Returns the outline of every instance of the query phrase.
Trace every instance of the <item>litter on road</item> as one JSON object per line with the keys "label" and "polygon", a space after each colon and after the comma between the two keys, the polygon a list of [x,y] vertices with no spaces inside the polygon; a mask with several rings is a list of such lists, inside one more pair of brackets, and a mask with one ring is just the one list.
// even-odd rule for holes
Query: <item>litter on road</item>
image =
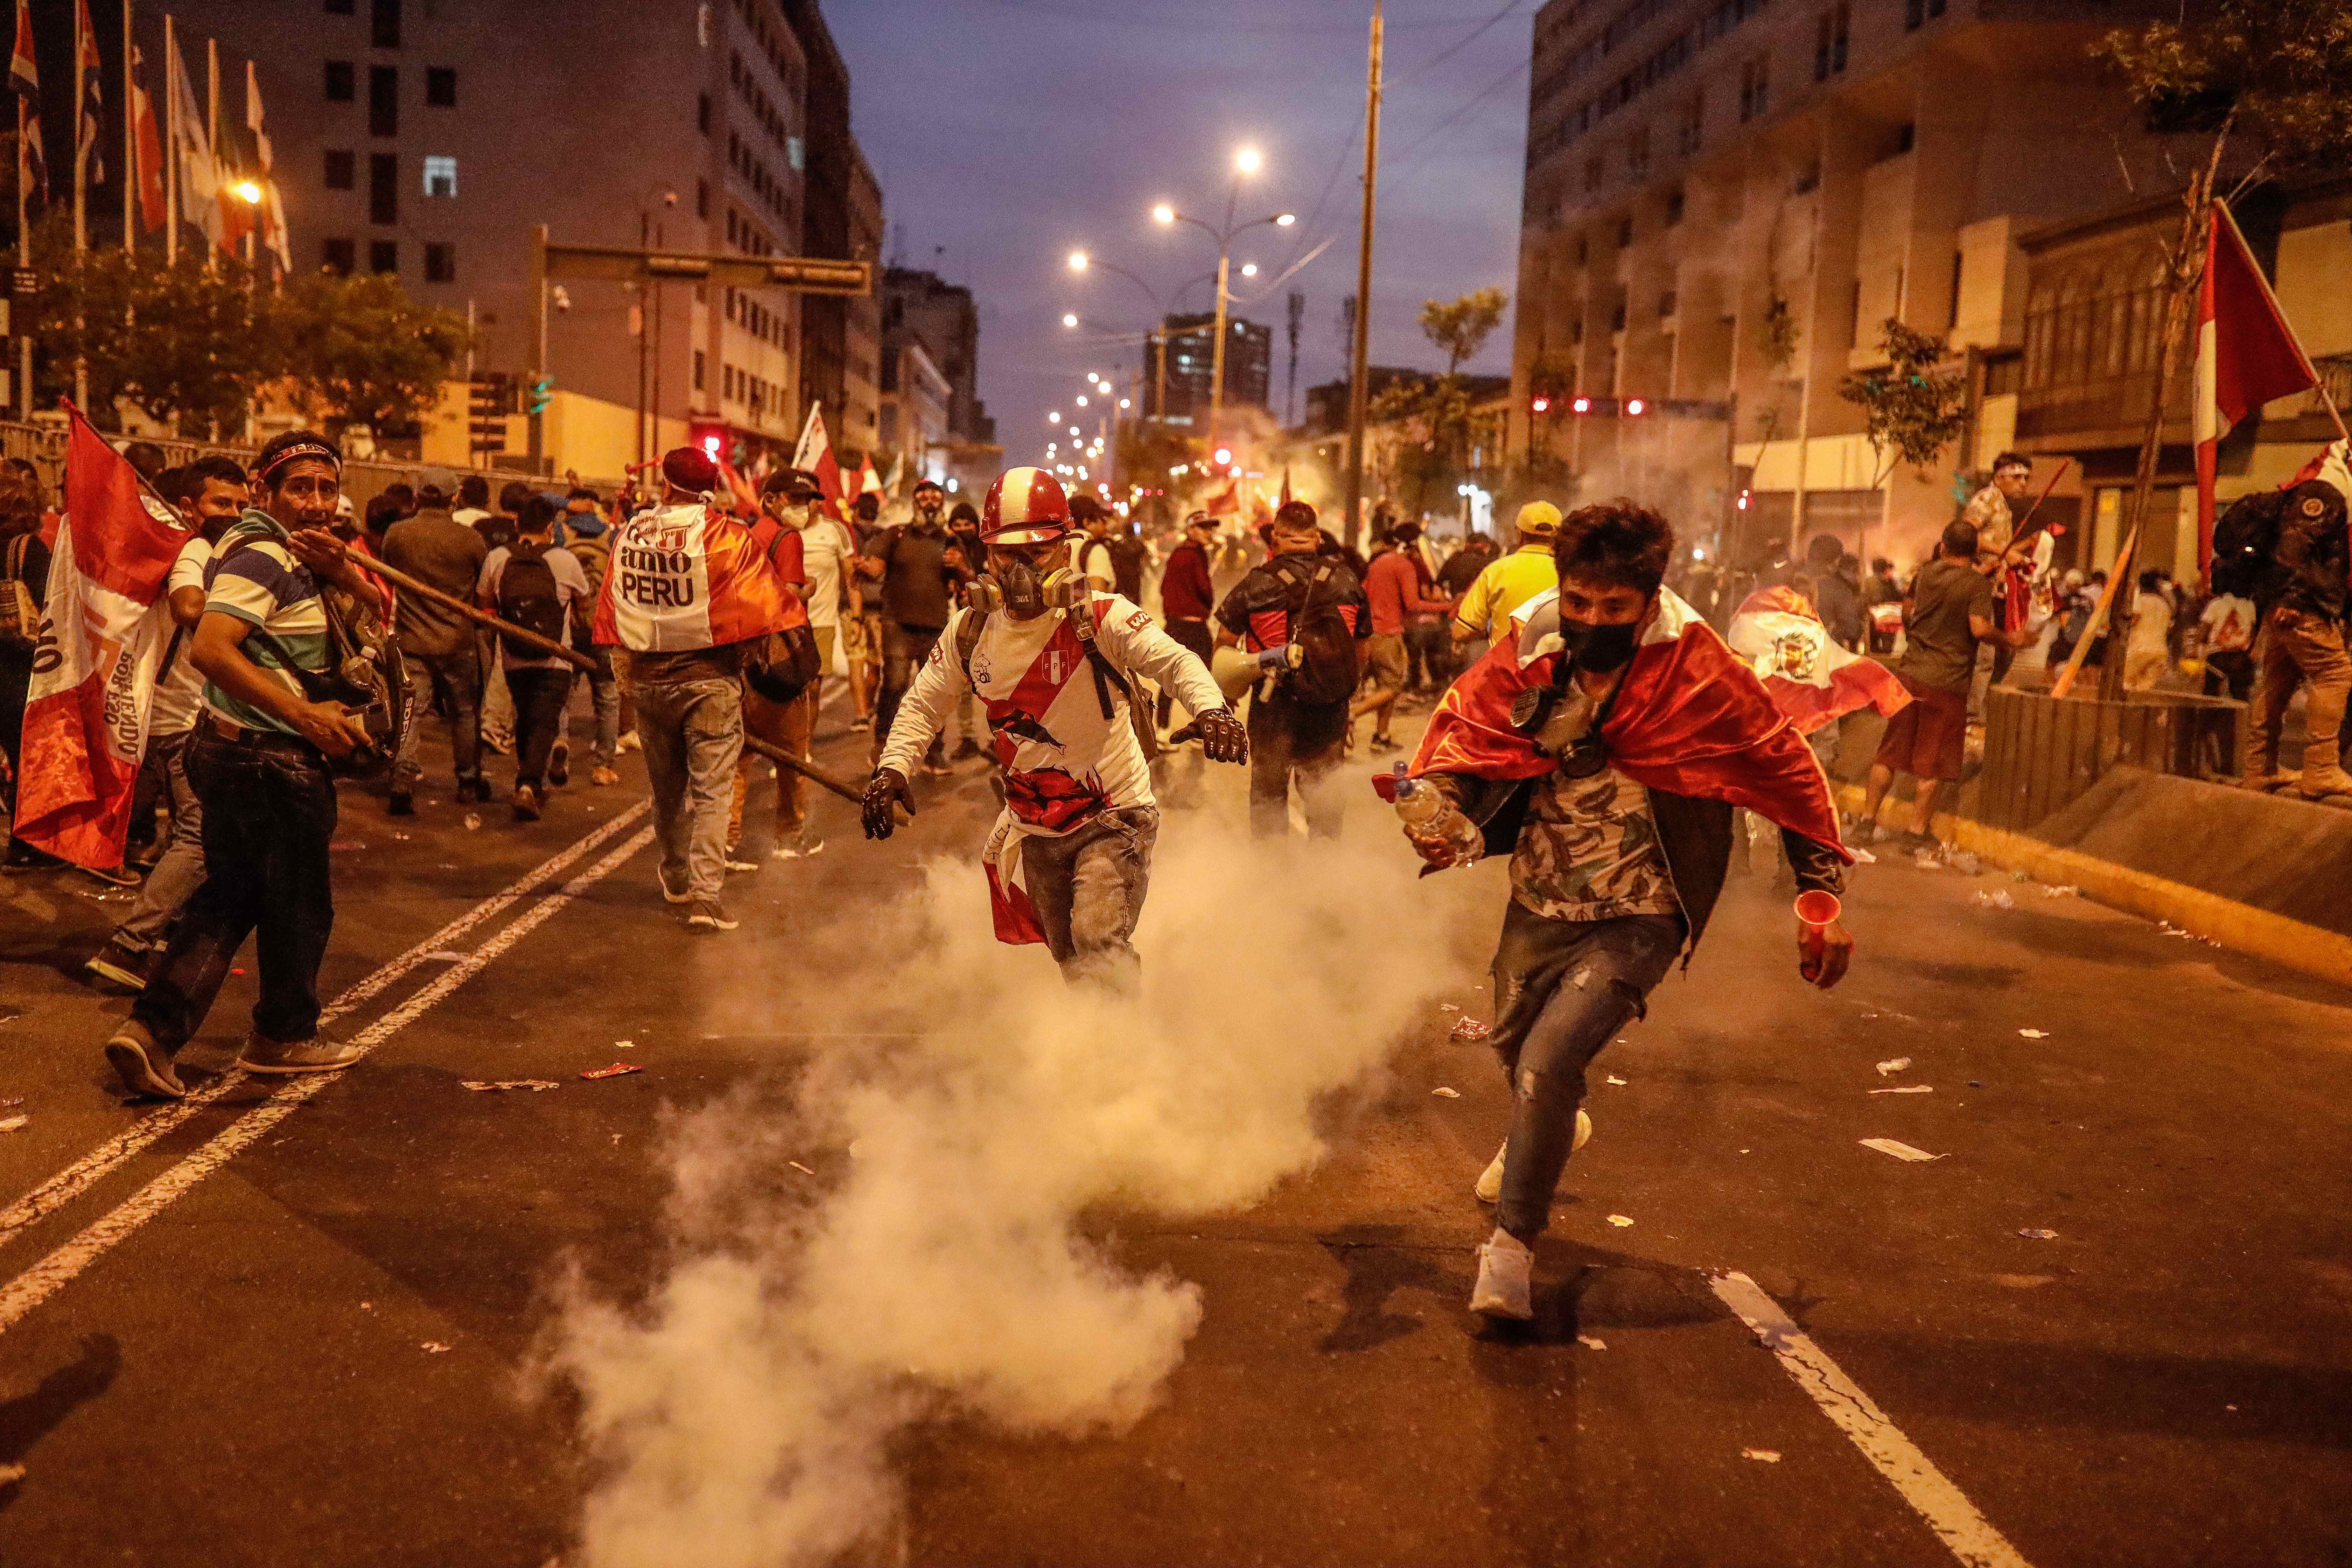
{"label": "litter on road", "polygon": [[2016,1234],[2022,1238],[2041,1240],[2054,1240],[2059,1238],[2059,1233],[2053,1230],[2045,1228],[2021,1228]]}
{"label": "litter on road", "polygon": [[0,1487],[14,1485],[23,1479],[26,1473],[26,1468],[21,1463],[0,1464]]}
{"label": "litter on road", "polygon": [[7,1133],[19,1130],[28,1124],[30,1119],[28,1115],[17,1114],[0,1119],[0,1133]]}
{"label": "litter on road", "polygon": [[793,1168],[813,1177],[818,1173],[811,1168],[795,1161],[788,1161],[788,1164]]}
{"label": "litter on road", "polygon": [[1609,1075],[1606,1080],[1609,1084],[1618,1086],[1625,1086],[1628,1080],[1613,1075]]}
{"label": "litter on road", "polygon": [[622,1039],[614,1042],[616,1048],[628,1049],[636,1047],[636,1043],[632,1039]]}
{"label": "litter on road", "polygon": [[451,1347],[446,1343],[438,1342],[424,1342],[421,1347],[426,1353],[444,1353],[449,1351]]}
{"label": "litter on road", "polygon": [[1933,1092],[1932,1086],[1925,1085],[1909,1085],[1878,1089],[1866,1091],[1872,1095],[1924,1094]]}
{"label": "litter on road", "polygon": [[2032,1028],[2021,1028],[2017,1033],[2022,1037],[2029,1039],[2041,1039],[2048,1037],[2047,1032]]}
{"label": "litter on road", "polygon": [[1871,1138],[1859,1141],[1861,1145],[1907,1162],[1930,1162],[1946,1156],[1930,1153],[1893,1139],[1884,1138]]}
{"label": "litter on road", "polygon": [[1631,1217],[1621,1215],[1612,1215],[1607,1217],[1607,1223],[1613,1226],[1622,1228],[1632,1226],[1634,1222]]}
{"label": "litter on road", "polygon": [[645,1071],[642,1067],[625,1063],[616,1063],[604,1068],[582,1070],[578,1075],[581,1079],[593,1080],[608,1079]]}
{"label": "litter on road", "polygon": [[478,814],[467,813],[463,820],[463,825],[468,830],[477,830],[481,826],[482,819]]}
{"label": "litter on road", "polygon": [[1442,1098],[1454,1099],[1460,1098],[1459,1092],[1452,1088],[1441,1086],[1432,1090],[1433,1096]]}
{"label": "litter on road", "polygon": [[2082,889],[2076,885],[2051,885],[2042,887],[2040,890],[2041,896],[2047,898],[2082,897]]}
{"label": "litter on road", "polygon": [[1606,1349],[1605,1342],[1596,1336],[1580,1334],[1576,1337],[1580,1344],[1595,1351],[1602,1351]]}
{"label": "litter on road", "polygon": [[541,1091],[557,1089],[561,1086],[556,1081],[532,1079],[518,1080],[461,1080],[461,1088],[477,1092],[515,1090]]}
{"label": "litter on road", "polygon": [[1908,1068],[1912,1065],[1912,1058],[1905,1057],[1880,1061],[1876,1065],[1876,1072],[1882,1076],[1889,1076]]}
{"label": "litter on road", "polygon": [[1779,1463],[1781,1458],[1780,1451],[1751,1447],[1743,1447],[1742,1452],[1743,1458],[1766,1463]]}
{"label": "litter on road", "polygon": [[1993,891],[1979,891],[1972,896],[1972,902],[1982,907],[2012,910],[2016,908],[2015,901],[2006,889]]}
{"label": "litter on road", "polygon": [[1487,1038],[1491,1033],[1491,1026],[1465,1016],[1457,1021],[1453,1026],[1449,1037],[1454,1043],[1475,1043]]}

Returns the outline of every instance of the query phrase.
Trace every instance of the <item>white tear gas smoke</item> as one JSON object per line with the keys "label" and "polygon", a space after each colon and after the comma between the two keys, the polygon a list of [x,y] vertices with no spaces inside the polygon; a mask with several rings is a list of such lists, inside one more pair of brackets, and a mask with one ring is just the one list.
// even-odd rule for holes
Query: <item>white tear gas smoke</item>
{"label": "white tear gas smoke", "polygon": [[[1040,949],[1010,950],[992,941],[982,877],[971,864],[934,863],[919,895],[840,937],[838,973],[896,954],[877,1027],[929,1031],[815,1064],[792,1087],[753,1087],[671,1121],[673,1263],[646,1302],[625,1309],[567,1284],[549,1360],[579,1391],[583,1429],[603,1474],[585,1508],[582,1560],[592,1568],[791,1568],[831,1563],[892,1524],[902,1501],[890,1442],[928,1416],[977,1416],[1015,1435],[1118,1433],[1147,1414],[1200,1321],[1202,1300],[1192,1283],[1124,1268],[1102,1236],[1108,1215],[1194,1215],[1244,1207],[1319,1159],[1335,1091],[1365,1082],[1433,990],[1461,984],[1490,939],[1494,890],[1478,873],[1415,882],[1413,863],[1365,802],[1351,842],[1249,845],[1197,813],[1170,817],[1140,932],[1146,980],[1132,1001],[1065,988]],[[773,1011],[746,986],[705,1027]],[[793,1161],[825,1167],[834,1184],[814,1201],[793,1195],[820,1185]],[[805,974],[825,973],[828,953],[795,955]]]}

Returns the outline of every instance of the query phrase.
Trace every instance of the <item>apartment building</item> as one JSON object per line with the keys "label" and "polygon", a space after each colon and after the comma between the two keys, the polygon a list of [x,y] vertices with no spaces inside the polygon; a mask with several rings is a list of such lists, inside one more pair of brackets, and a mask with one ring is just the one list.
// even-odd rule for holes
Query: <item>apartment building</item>
{"label": "apartment building", "polygon": [[[1167,354],[1164,419],[1178,426],[1206,425],[1215,373],[1213,313],[1184,313],[1165,316],[1160,333],[1145,339],[1142,385],[1157,388],[1160,384],[1160,355]],[[1224,407],[1268,408],[1272,333],[1268,326],[1228,314],[1223,373]]]}
{"label": "apartment building", "polygon": [[[2157,134],[2085,51],[2101,31],[2147,14],[2135,0],[1554,0],[1536,20],[1513,372],[1511,449],[1562,458],[1593,494],[1629,489],[1671,506],[1695,536],[1738,518],[1739,552],[1826,530],[1863,551],[1916,562],[1953,510],[1954,468],[1984,464],[2007,439],[1995,403],[2012,387],[2026,343],[2028,237],[2178,184],[2164,160],[2195,140]],[[1975,422],[1938,472],[1886,472],[1864,438],[1862,410],[1837,395],[1842,377],[1876,363],[1886,318],[1948,337],[1967,365]],[[1577,392],[1643,415],[1578,416]],[[2061,506],[2081,500],[2079,478],[2061,487]],[[1744,514],[1731,505],[1742,480],[1753,489]],[[1529,407],[1537,390],[1552,394],[1542,416]]]}
{"label": "apartment building", "polygon": [[[629,5],[612,0],[173,0],[183,55],[201,73],[205,38],[217,38],[225,64],[223,134],[243,136],[242,60],[255,58],[297,268],[394,274],[414,297],[471,316],[479,335],[474,374],[523,379],[537,302],[528,296],[530,228],[547,224],[552,241],[758,255],[874,256],[880,247],[880,197],[848,132],[848,78],[814,0],[661,0]],[[819,301],[776,289],[725,289],[673,280],[640,294],[622,284],[572,281],[550,295],[549,367],[556,392],[544,426],[551,471],[610,479],[638,456],[692,437],[749,457],[791,447],[812,395],[878,419],[878,316],[849,300]],[[464,399],[452,396],[425,434],[429,456],[465,451]],[[162,18],[142,7],[137,37],[159,89]],[[525,467],[524,421],[518,411],[498,461]],[[862,399],[845,397],[855,365]]]}

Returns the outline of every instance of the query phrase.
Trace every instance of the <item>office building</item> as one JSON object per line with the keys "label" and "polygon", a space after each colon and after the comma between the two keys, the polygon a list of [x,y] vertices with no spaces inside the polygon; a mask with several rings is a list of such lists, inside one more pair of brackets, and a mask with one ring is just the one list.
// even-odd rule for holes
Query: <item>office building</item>
{"label": "office building", "polygon": [[[1212,399],[1214,324],[1213,314],[1171,314],[1163,320],[1161,334],[1146,337],[1141,384],[1149,396],[1160,395],[1162,349],[1167,354],[1163,416],[1171,425],[1205,426]],[[1270,377],[1272,331],[1262,324],[1229,315],[1223,369],[1223,406],[1266,409]]]}

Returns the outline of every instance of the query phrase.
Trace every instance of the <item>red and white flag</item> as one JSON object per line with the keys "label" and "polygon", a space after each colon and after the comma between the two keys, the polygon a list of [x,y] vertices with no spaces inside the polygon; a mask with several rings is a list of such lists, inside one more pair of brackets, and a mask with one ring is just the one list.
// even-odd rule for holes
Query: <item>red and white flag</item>
{"label": "red and white flag", "polygon": [[673,652],[721,647],[806,624],[805,613],[780,579],[750,527],[697,502],[643,510],[616,531],[593,624],[593,642],[639,652]]}
{"label": "red and white flag", "polygon": [[859,494],[874,494],[878,497],[884,493],[883,482],[879,474],[873,465],[870,452],[862,458]]}
{"label": "red and white flag", "polygon": [[2200,293],[2193,429],[2199,496],[2200,565],[2210,563],[2216,511],[2215,490],[2217,443],[2235,423],[2268,402],[2318,385],[2318,376],[2287,321],[2225,202],[2215,200],[2209,229],[2208,253]]}
{"label": "red and white flag", "polygon": [[840,503],[844,498],[843,477],[830,443],[822,416],[821,404],[812,404],[792,462],[793,468],[815,476],[824,500],[830,503],[836,519],[842,516]]}
{"label": "red and white flag", "polygon": [[134,47],[131,52],[131,110],[134,123],[133,153],[138,220],[143,231],[151,235],[162,232],[169,219],[162,139],[153,100],[138,77],[144,57]]}
{"label": "red and white flag", "polygon": [[58,533],[25,713],[16,837],[79,866],[106,868],[121,863],[158,665],[172,631],[164,616],[152,612],[174,559],[191,533],[144,500],[134,470],[69,404],[71,427],[66,473],[67,516]]}
{"label": "red and white flag", "polygon": [[1788,587],[1770,587],[1751,594],[1729,623],[1725,640],[1762,681],[1776,708],[1807,736],[1846,714],[1868,706],[1891,718],[1913,699],[1888,667],[1848,650],[1831,639],[1814,608],[1804,595]]}

